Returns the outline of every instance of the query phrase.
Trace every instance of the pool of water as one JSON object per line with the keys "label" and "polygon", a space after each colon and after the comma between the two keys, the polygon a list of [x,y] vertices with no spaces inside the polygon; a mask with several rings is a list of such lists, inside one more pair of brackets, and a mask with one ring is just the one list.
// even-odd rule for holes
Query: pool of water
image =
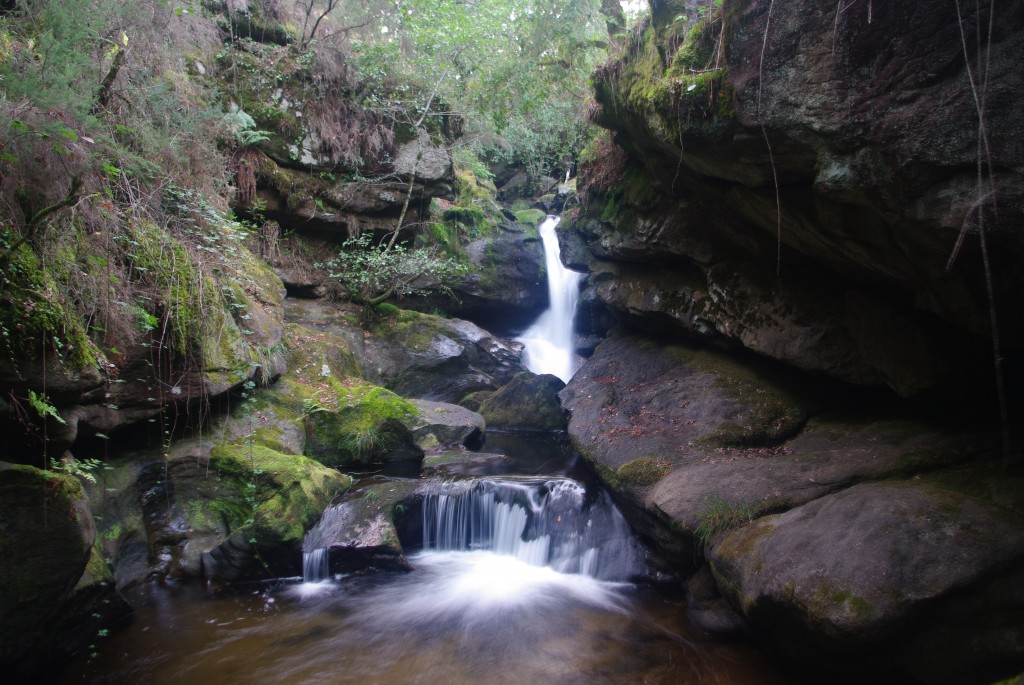
{"label": "pool of water", "polygon": [[[127,598],[136,610],[132,624],[101,639],[57,678],[64,683],[139,683],[195,685],[210,683],[399,684],[650,683],[744,685],[768,685],[786,682],[769,660],[751,646],[710,641],[688,625],[681,595],[641,584],[600,580],[601,574],[561,573],[534,560],[506,553],[496,544],[487,549],[425,549],[409,556],[413,571],[331,576],[323,582],[304,583],[298,578],[216,589],[201,583],[153,583],[138,587]],[[512,475],[566,477],[588,489],[597,487],[587,469],[564,444],[550,438],[496,433],[484,448],[509,454]],[[581,509],[582,525],[605,529],[610,525],[593,510]],[[559,541],[553,527],[546,534]],[[564,513],[550,513],[559,522]]]}
{"label": "pool of water", "polygon": [[685,608],[678,597],[665,596],[648,588],[559,573],[486,552],[424,552],[412,557],[414,572],[337,578],[321,583],[281,582],[217,593],[198,585],[148,585],[130,598],[137,609],[133,624],[97,645],[96,657],[75,663],[61,682],[182,684],[223,683],[510,683],[652,683],[756,685],[785,682],[764,657],[750,647],[715,643],[698,638],[685,622]]}

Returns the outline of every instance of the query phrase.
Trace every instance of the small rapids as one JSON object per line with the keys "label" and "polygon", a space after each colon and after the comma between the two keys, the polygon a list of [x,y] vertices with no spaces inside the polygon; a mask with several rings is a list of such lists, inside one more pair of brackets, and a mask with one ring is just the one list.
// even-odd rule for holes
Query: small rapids
{"label": "small rapids", "polygon": [[555,228],[561,219],[555,216],[548,216],[539,229],[544,246],[550,305],[530,327],[516,339],[525,344],[524,361],[528,369],[534,373],[555,375],[567,383],[578,368],[579,360],[575,352],[574,316],[583,274],[566,269],[561,262],[559,244]]}
{"label": "small rapids", "polygon": [[425,497],[423,521],[423,549],[428,550],[455,551],[488,551],[512,557],[528,565],[549,567],[559,573],[578,574],[603,580],[625,581],[642,572],[641,555],[625,521],[603,491],[589,497],[582,483],[566,478],[556,478],[540,482],[480,480],[469,483],[449,483]]}

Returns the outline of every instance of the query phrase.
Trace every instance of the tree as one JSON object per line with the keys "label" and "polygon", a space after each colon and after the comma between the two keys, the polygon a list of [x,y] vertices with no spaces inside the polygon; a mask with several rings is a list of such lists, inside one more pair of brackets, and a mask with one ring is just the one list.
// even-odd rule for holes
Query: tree
{"label": "tree", "polygon": [[373,306],[385,302],[388,298],[427,293],[439,290],[450,293],[450,283],[467,270],[464,266],[450,258],[443,257],[428,249],[406,249],[402,244],[372,245],[369,233],[345,241],[337,257],[326,263],[331,277],[339,280],[348,290],[354,301],[360,304]]}

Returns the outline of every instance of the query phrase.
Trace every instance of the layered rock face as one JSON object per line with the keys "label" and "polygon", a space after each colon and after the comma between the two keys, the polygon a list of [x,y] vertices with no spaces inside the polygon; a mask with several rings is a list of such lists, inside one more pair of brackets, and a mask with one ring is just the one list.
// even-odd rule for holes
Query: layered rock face
{"label": "layered rock face", "polygon": [[[626,156],[603,155],[582,168],[590,205],[575,227],[590,249],[594,284],[601,299],[623,314],[725,345],[738,345],[794,366],[862,385],[886,385],[907,396],[970,378],[991,359],[990,281],[1001,343],[1012,361],[1024,342],[1024,312],[1015,301],[1022,284],[1018,265],[1024,254],[1021,135],[1024,130],[1019,54],[1024,12],[1019,6],[998,7],[989,43],[987,5],[962,4],[967,65],[954,3],[938,2],[854,6],[836,16],[837,7],[808,2],[775,7],[765,0],[726,4],[723,12],[654,0],[654,22],[636,29],[620,59],[598,70],[596,122],[613,131]],[[979,144],[978,103],[984,108],[984,136]],[[981,21],[981,47],[974,27]]]}
{"label": "layered rock face", "polygon": [[843,4],[757,0],[723,3],[651,0],[652,16],[621,43],[621,56],[597,70],[595,121],[612,132],[612,140],[591,150],[581,166],[583,206],[561,238],[567,261],[589,272],[586,321],[590,334],[608,326],[607,313],[619,324],[560,395],[574,441],[615,494],[634,527],[663,556],[666,570],[687,577],[690,619],[711,632],[747,631],[768,648],[805,668],[940,683],[990,682],[1024,670],[1020,537],[1024,527],[1024,478],[998,430],[992,349],[997,335],[1008,398],[1009,450],[1014,451],[1024,313],[1015,298],[1024,286],[1019,266],[1024,253],[1021,132],[1024,127],[1019,49],[1024,38],[1024,8],[997,7],[990,32],[988,3],[959,3],[944,2]]}

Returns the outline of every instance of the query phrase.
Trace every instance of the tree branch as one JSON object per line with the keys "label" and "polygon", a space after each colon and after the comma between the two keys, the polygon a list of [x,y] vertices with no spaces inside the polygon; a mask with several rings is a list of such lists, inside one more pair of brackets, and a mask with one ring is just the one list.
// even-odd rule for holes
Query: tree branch
{"label": "tree branch", "polygon": [[90,110],[91,114],[96,115],[105,110],[111,97],[113,85],[124,62],[127,51],[127,48],[119,48],[114,56],[111,66],[102,82],[95,101]]}

